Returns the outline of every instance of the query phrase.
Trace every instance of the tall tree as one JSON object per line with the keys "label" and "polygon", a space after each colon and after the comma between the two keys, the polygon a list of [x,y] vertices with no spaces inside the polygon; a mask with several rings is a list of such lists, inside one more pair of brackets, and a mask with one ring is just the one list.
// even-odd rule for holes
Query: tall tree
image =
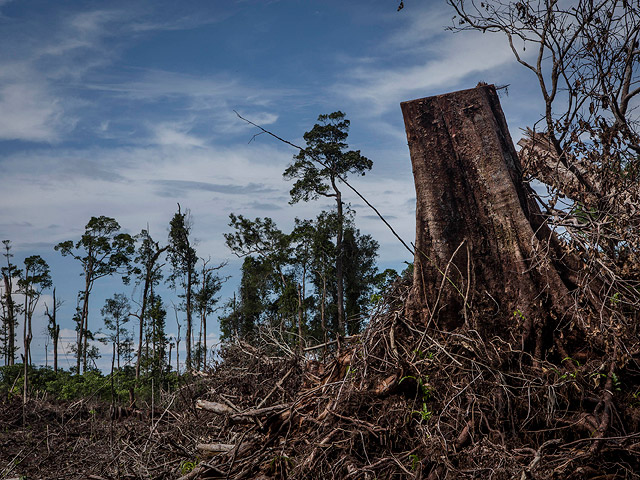
{"label": "tall tree", "polygon": [[349,334],[356,334],[362,330],[363,322],[377,278],[378,273],[376,265],[376,260],[379,244],[369,235],[362,235],[359,230],[352,225],[345,227],[344,245],[345,289],[345,308],[347,329]]}
{"label": "tall tree", "polygon": [[128,234],[120,232],[120,226],[116,220],[109,217],[102,216],[98,217],[92,217],[85,227],[85,232],[77,242],[69,240],[60,243],[54,247],[56,251],[60,251],[63,256],[69,256],[79,261],[82,267],[85,284],[80,296],[82,307],[80,311],[76,350],[77,358],[76,372],[80,373],[81,360],[84,372],[87,368],[87,358],[89,333],[88,324],[89,302],[90,294],[96,280],[118,273],[123,273],[123,282],[128,283],[127,268],[135,250],[134,239]]}
{"label": "tall tree", "polygon": [[152,291],[149,297],[147,317],[148,321],[148,325],[149,339],[151,343],[151,354],[148,355],[147,362],[150,366],[152,374],[155,376],[159,375],[166,363],[166,349],[168,342],[166,334],[166,319],[167,311],[160,296]]}
{"label": "tall tree", "polygon": [[[244,317],[243,323],[253,316],[257,325],[263,313],[267,312],[271,315],[267,318],[272,325],[283,326],[283,322],[297,314],[297,307],[292,305],[297,297],[294,274],[291,270],[291,236],[282,232],[271,218],[258,218],[251,220],[239,215],[230,214],[230,226],[235,229],[235,233],[225,234],[226,244],[238,257],[254,257],[250,262],[247,258],[243,266],[243,285],[261,289],[261,297],[256,299],[254,294],[249,290],[243,290],[241,284],[241,312]],[[259,312],[254,310],[258,306]]]}
{"label": "tall tree", "polygon": [[207,346],[207,316],[214,312],[218,299],[216,296],[220,290],[225,279],[222,279],[217,272],[227,264],[223,263],[216,266],[209,265],[210,259],[201,258],[200,283],[200,288],[195,294],[195,305],[200,317],[201,326],[200,333],[202,348],[201,364],[202,368],[206,368]]}
{"label": "tall tree", "polygon": [[19,307],[15,302],[12,296],[14,286],[12,280],[22,272],[10,261],[13,256],[11,252],[11,240],[3,240],[4,251],[3,255],[6,260],[6,266],[2,266],[1,271],[3,282],[3,293],[2,297],[3,311],[3,326],[5,330],[5,342],[4,349],[6,365],[14,365],[15,359],[15,353],[17,349],[15,342],[16,337],[17,317],[19,311]]}
{"label": "tall tree", "polygon": [[117,360],[117,369],[120,370],[120,358],[123,351],[123,347],[126,342],[121,341],[127,339],[129,333],[126,329],[126,325],[129,321],[130,305],[129,301],[126,295],[121,293],[116,293],[112,297],[105,300],[105,303],[101,310],[105,327],[111,332],[107,337],[113,344],[112,373],[113,373],[114,360]]}
{"label": "tall tree", "polygon": [[47,328],[48,333],[53,342],[53,352],[54,372],[58,372],[58,347],[60,331],[60,326],[57,321],[57,314],[59,307],[63,304],[62,300],[56,298],[56,290],[54,287],[53,291],[52,308],[50,312],[48,305],[45,302],[45,314],[49,320]]}
{"label": "tall tree", "polygon": [[133,273],[136,277],[136,282],[143,285],[140,312],[135,315],[139,320],[139,328],[138,347],[136,363],[136,381],[140,376],[140,365],[142,354],[143,334],[150,294],[153,289],[153,286],[158,284],[162,277],[161,269],[163,265],[158,265],[159,256],[168,249],[168,245],[161,247],[158,242],[154,241],[147,230],[143,229],[137,238],[140,242],[135,259],[136,265],[133,270]]}
{"label": "tall tree", "polygon": [[228,313],[220,318],[220,326],[223,339],[229,339],[235,336],[246,338],[253,336],[256,331],[256,327],[260,324],[263,314],[267,310],[272,283],[269,279],[273,272],[270,265],[251,256],[247,256],[243,260],[238,298],[234,297],[226,306]]}
{"label": "tall tree", "polygon": [[183,296],[185,300],[184,309],[186,313],[187,327],[185,336],[186,342],[186,365],[187,371],[192,371],[192,359],[191,355],[192,341],[192,331],[193,289],[197,279],[196,266],[198,259],[191,235],[192,224],[189,212],[182,213],[178,203],[178,211],[174,216],[170,223],[168,257],[172,267],[172,271],[169,280],[174,287],[179,282],[184,291]]}
{"label": "tall tree", "polygon": [[48,263],[38,255],[27,257],[24,261],[24,275],[18,280],[18,284],[20,291],[24,296],[24,317],[23,332],[24,354],[23,360],[24,370],[23,402],[26,403],[28,395],[28,367],[31,362],[31,353],[30,348],[32,337],[32,317],[41,295],[43,291],[52,285]]}
{"label": "tall tree", "polygon": [[312,242],[315,232],[313,222],[309,220],[302,220],[295,218],[295,227],[290,236],[292,244],[292,258],[297,278],[298,308],[298,320],[297,324],[298,330],[299,345],[302,346],[302,340],[305,335],[304,329],[307,325],[307,284],[311,267],[313,263],[313,253]]}
{"label": "tall tree", "polygon": [[342,195],[339,185],[340,178],[346,179],[349,173],[363,175],[372,168],[372,161],[361,155],[359,151],[348,150],[347,140],[350,123],[343,112],[338,111],[330,114],[319,115],[318,122],[311,130],[303,134],[307,146],[294,157],[294,162],[283,172],[286,180],[296,179],[291,191],[291,204],[302,200],[307,201],[321,197],[335,198],[338,223],[336,235],[336,271],[337,289],[338,331],[343,336],[345,332],[344,290],[343,248],[344,218]]}
{"label": "tall tree", "polygon": [[[323,343],[327,342],[330,335],[338,332],[337,323],[337,309],[328,304],[329,297],[336,297],[335,278],[335,259],[336,249],[331,240],[335,235],[337,230],[335,213],[323,211],[317,217],[314,223],[309,240],[312,249],[311,278],[318,296],[316,303],[319,307],[314,318],[310,322],[311,331],[318,337],[323,339]],[[330,322],[335,316],[335,320]]]}

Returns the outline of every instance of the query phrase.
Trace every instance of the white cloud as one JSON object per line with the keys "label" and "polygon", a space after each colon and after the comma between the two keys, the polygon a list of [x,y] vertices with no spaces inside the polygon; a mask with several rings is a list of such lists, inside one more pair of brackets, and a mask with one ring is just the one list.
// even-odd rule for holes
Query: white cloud
{"label": "white cloud", "polygon": [[172,122],[170,123],[162,123],[152,127],[153,135],[152,142],[158,145],[168,145],[180,147],[205,147],[205,141],[189,133],[189,127],[186,122]]}
{"label": "white cloud", "polygon": [[[349,100],[370,107],[373,115],[378,115],[392,108],[396,108],[399,103],[417,95],[424,96],[437,87],[445,87],[449,90],[457,87],[464,78],[473,73],[480,74],[496,68],[512,60],[512,54],[502,38],[496,35],[487,35],[482,37],[482,42],[478,41],[478,34],[472,32],[448,37],[446,41],[440,41],[436,52],[425,61],[417,65],[376,68],[360,66],[347,73],[346,79],[336,84],[333,88],[335,94],[344,96]],[[469,89],[475,85],[468,85]]]}
{"label": "white cloud", "polygon": [[53,142],[58,139],[60,133],[73,127],[74,119],[65,117],[65,111],[60,99],[53,94],[46,81],[39,73],[26,63],[22,62],[14,62],[0,66],[0,110],[2,114],[0,118],[0,140],[21,140],[41,142]]}
{"label": "white cloud", "polygon": [[414,52],[420,55],[424,55],[426,47],[433,43],[440,43],[444,27],[450,25],[451,21],[451,9],[444,5],[440,4],[429,4],[425,6],[416,4],[411,6],[411,8],[399,14],[400,19],[404,20],[404,24],[387,39],[383,43],[382,48],[386,48],[393,51],[400,49],[404,52]]}

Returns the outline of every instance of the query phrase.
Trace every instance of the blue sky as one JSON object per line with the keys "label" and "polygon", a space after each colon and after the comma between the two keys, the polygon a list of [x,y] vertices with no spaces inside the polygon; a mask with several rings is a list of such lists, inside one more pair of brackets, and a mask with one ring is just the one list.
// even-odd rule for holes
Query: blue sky
{"label": "blue sky", "polygon": [[[288,206],[289,185],[281,176],[295,152],[262,134],[249,144],[256,130],[238,119],[232,110],[301,145],[303,133],[312,127],[318,115],[342,109],[351,121],[350,145],[375,161],[372,173],[354,182],[408,242],[414,239],[414,194],[410,163],[399,102],[475,86],[479,81],[512,85],[501,100],[515,140],[520,128],[537,121],[540,107],[532,80],[516,63],[501,36],[444,31],[454,14],[444,2],[410,2],[398,13],[396,1],[131,1],[127,2],[0,0],[0,198],[0,238],[12,240],[17,264],[27,255],[40,254],[50,263],[58,296],[66,301],[62,313],[64,335],[74,338],[70,319],[82,281],[74,261],[52,250],[57,242],[79,238],[90,216],[112,216],[132,235],[148,226],[155,239],[166,242],[168,222],[179,204],[192,212],[199,256],[229,262],[223,273],[232,276],[221,295],[229,297],[237,285],[239,263],[223,244],[229,213],[271,217],[286,231],[295,217],[310,218],[329,205],[321,202]],[[352,194],[344,194],[357,212],[357,226],[381,242],[379,266],[401,268],[403,261],[410,261],[405,250]],[[99,308],[115,292],[132,292],[114,279],[98,283],[91,304],[90,329],[101,324]],[[44,318],[34,319],[33,360],[44,361]],[[217,335],[217,322],[212,318],[212,341]]]}

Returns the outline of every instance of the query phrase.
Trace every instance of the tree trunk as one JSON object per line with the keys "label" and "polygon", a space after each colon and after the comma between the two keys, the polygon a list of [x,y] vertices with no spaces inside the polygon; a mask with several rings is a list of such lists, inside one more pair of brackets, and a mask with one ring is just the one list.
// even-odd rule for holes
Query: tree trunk
{"label": "tree trunk", "polygon": [[344,285],[343,258],[343,236],[344,222],[343,205],[341,199],[341,194],[335,186],[335,181],[331,180],[336,193],[338,228],[336,240],[336,273],[337,295],[338,325],[338,336],[344,336],[346,333],[345,324],[344,301]]}
{"label": "tree trunk", "polygon": [[[23,328],[23,343],[24,347],[23,362],[23,405],[26,405],[28,396],[28,376],[29,354],[30,335],[28,327],[27,315],[28,307],[26,299],[25,301],[25,318]],[[28,275],[28,270],[25,275]],[[26,293],[24,297],[27,297]]]}
{"label": "tree trunk", "polygon": [[298,305],[298,317],[297,322],[298,338],[297,343],[299,352],[302,352],[303,346],[303,330],[302,326],[303,320],[303,305],[302,288],[299,282],[297,285]]}
{"label": "tree trunk", "polygon": [[523,343],[529,343],[535,337],[535,350],[539,351],[540,343],[550,337],[547,322],[549,318],[559,319],[569,315],[572,308],[569,292],[572,288],[566,265],[560,263],[553,256],[559,244],[544,222],[531,190],[521,179],[521,168],[494,86],[483,85],[473,89],[401,103],[410,150],[416,190],[416,240],[413,289],[406,313],[430,325],[450,330],[466,323],[486,335],[509,335],[519,323]]}
{"label": "tree trunk", "polygon": [[111,368],[110,379],[111,389],[112,405],[115,405],[115,397],[114,376],[114,363],[116,355],[116,344],[114,341],[113,346]]}
{"label": "tree trunk", "polygon": [[118,317],[116,320],[116,346],[117,366],[119,372],[120,370],[120,353],[121,349],[120,342],[120,321]]}
{"label": "tree trunk", "polygon": [[54,372],[58,373],[58,342],[59,340],[60,326],[56,324],[53,342],[54,366]]}
{"label": "tree trunk", "polygon": [[203,330],[204,331],[203,338],[203,370],[205,370],[207,366],[207,325],[206,310],[203,310],[202,316]]}
{"label": "tree trunk", "polygon": [[13,285],[12,284],[11,272],[10,269],[8,274],[3,272],[3,278],[5,290],[5,297],[7,317],[6,322],[8,326],[7,351],[7,365],[14,365],[15,359],[15,330],[16,324],[15,307],[12,296]]}
{"label": "tree trunk", "polygon": [[192,268],[189,264],[187,275],[186,296],[186,313],[187,319],[186,342],[186,368],[187,372],[191,372],[192,368],[191,350],[192,330],[191,301],[192,279]]}
{"label": "tree trunk", "polygon": [[78,334],[77,367],[77,374],[80,374],[80,369],[81,359],[83,359],[83,372],[86,372],[86,353],[88,344],[87,340],[88,330],[88,316],[89,298],[93,274],[92,267],[89,267],[85,272],[85,287],[83,299],[83,304],[80,328]]}
{"label": "tree trunk", "polygon": [[145,277],[145,281],[143,291],[142,304],[140,313],[139,318],[139,342],[136,361],[136,371],[135,376],[137,382],[140,377],[140,368],[142,352],[143,335],[144,325],[144,320],[146,312],[146,308],[149,290],[149,286],[151,282],[151,275],[149,269],[147,269],[147,273]]}
{"label": "tree trunk", "polygon": [[181,327],[176,313],[177,330],[176,345],[176,373],[179,378],[180,372],[179,351],[180,337],[180,333]]}
{"label": "tree trunk", "polygon": [[50,318],[52,323],[53,354],[54,372],[58,372],[58,343],[60,328],[56,321],[57,309],[58,307],[56,301],[56,290],[54,287],[53,292],[53,307],[52,313]]}

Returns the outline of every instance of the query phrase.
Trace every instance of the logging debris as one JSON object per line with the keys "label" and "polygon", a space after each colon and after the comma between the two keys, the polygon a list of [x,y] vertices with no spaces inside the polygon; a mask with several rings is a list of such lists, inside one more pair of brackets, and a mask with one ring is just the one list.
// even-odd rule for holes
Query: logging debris
{"label": "logging debris", "polygon": [[201,461],[190,478],[268,479],[397,478],[434,480],[443,478],[550,479],[640,478],[640,365],[637,351],[611,372],[611,361],[592,349],[584,360],[567,362],[554,346],[542,362],[517,347],[519,341],[508,342],[498,336],[485,341],[467,325],[450,332],[414,323],[403,315],[403,307],[411,287],[407,281],[396,285],[357,342],[322,361],[293,355],[277,358],[267,355],[268,348],[251,346],[240,341],[226,346],[223,358],[210,375],[208,392],[196,401],[203,429],[197,443],[227,445],[233,448]]}

